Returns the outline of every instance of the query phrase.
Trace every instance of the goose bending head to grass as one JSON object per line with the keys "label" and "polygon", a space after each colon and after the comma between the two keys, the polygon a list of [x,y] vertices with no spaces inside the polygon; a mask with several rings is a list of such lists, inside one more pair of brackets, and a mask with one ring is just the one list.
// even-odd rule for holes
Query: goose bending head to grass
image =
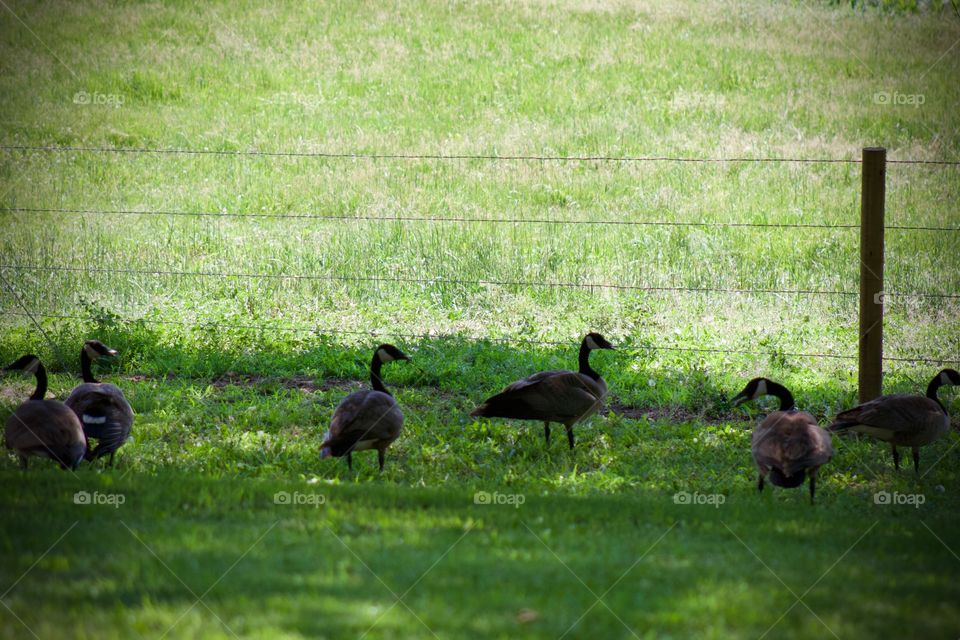
{"label": "goose bending head to grass", "polygon": [[535,420],[544,422],[545,442],[549,446],[551,422],[564,424],[570,449],[574,448],[573,426],[599,410],[607,393],[606,381],[590,366],[589,359],[592,350],[615,348],[599,333],[589,333],[582,340],[579,352],[579,370],[575,372],[566,370],[552,370],[537,373],[508,385],[502,392],[489,398],[469,415],[476,417],[496,417],[523,420]]}
{"label": "goose bending head to grass", "polygon": [[794,488],[802,485],[805,478],[809,478],[809,490],[811,503],[815,501],[816,480],[818,469],[833,457],[833,448],[829,433],[819,426],[811,414],[797,410],[792,394],[782,385],[765,378],[756,378],[748,382],[743,390],[730,401],[734,407],[766,395],[771,395],[780,399],[780,408],[767,416],[755,429],[751,438],[751,451],[759,472],[758,490],[762,492],[766,477],[777,487]]}
{"label": "goose bending head to grass", "polygon": [[92,461],[109,455],[109,466],[113,466],[115,452],[130,438],[134,416],[132,409],[121,390],[113,384],[100,382],[94,378],[91,369],[92,363],[101,357],[114,357],[118,353],[97,340],[89,340],[84,344],[80,354],[82,376],[83,382],[74,389],[65,403],[79,418],[86,437],[97,441],[96,447],[87,451],[85,458]]}
{"label": "goose bending head to grass", "polygon": [[372,389],[353,393],[344,398],[334,411],[329,428],[321,445],[321,458],[346,456],[349,467],[352,471],[352,452],[377,449],[380,472],[383,470],[386,450],[398,437],[403,425],[403,415],[396,401],[383,383],[381,372],[382,364],[396,360],[410,360],[408,356],[391,344],[381,344],[374,352],[371,367],[371,381]]}
{"label": "goose bending head to grass", "polygon": [[898,446],[911,446],[915,471],[919,472],[920,447],[930,444],[950,431],[950,420],[946,409],[936,395],[940,387],[946,385],[960,385],[960,373],[952,369],[943,369],[930,382],[925,396],[910,394],[894,394],[882,396],[840,413],[829,427],[831,431],[849,430],[865,434],[891,444],[895,468],[899,471],[900,461]]}
{"label": "goose bending head to grass", "polygon": [[52,459],[65,469],[75,469],[83,458],[87,448],[87,442],[77,416],[65,405],[58,401],[45,399],[47,387],[47,377],[45,369],[36,355],[25,355],[3,369],[3,371],[21,371],[34,374],[36,378],[36,389],[29,399],[22,403],[7,420],[5,426],[5,443],[7,448],[14,450],[19,458],[21,468],[28,469],[28,456],[40,456]]}

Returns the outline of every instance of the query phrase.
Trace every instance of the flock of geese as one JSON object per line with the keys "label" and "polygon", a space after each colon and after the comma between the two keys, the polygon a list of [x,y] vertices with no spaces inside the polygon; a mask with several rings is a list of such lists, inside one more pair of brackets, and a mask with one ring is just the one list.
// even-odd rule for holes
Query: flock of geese
{"label": "flock of geese", "polygon": [[[899,471],[900,457],[897,447],[911,447],[915,471],[919,472],[919,448],[935,441],[950,431],[949,415],[936,394],[942,385],[960,385],[960,372],[945,368],[930,381],[925,395],[901,394],[885,395],[838,414],[834,422],[824,430],[810,413],[799,411],[788,388],[766,378],[753,378],[732,401],[733,407],[769,394],[779,399],[780,409],[769,414],[753,431],[750,447],[758,470],[758,490],[762,491],[767,480],[778,487],[797,488],[808,478],[811,503],[814,499],[818,469],[834,455],[830,431],[852,430],[891,444],[894,465]],[[24,355],[3,371],[22,371],[36,375],[36,390],[5,422],[5,445],[16,453],[24,470],[31,455],[50,458],[64,468],[74,469],[82,462],[109,456],[111,466],[116,452],[130,437],[134,413],[119,387],[95,380],[90,367],[98,358],[118,353],[95,339],[85,342],[80,355],[83,383],[76,387],[64,403],[46,398],[47,374],[37,355]],[[511,384],[476,408],[470,416],[543,421],[545,442],[549,447],[551,423],[563,424],[571,451],[575,445],[573,427],[599,410],[607,394],[607,384],[589,362],[591,351],[615,348],[601,334],[588,333],[580,343],[578,371],[560,370],[541,371]],[[385,385],[380,371],[386,362],[411,359],[393,345],[383,343],[374,350],[370,371],[371,389],[355,392],[344,398],[336,408],[320,448],[320,457],[345,457],[352,471],[352,453],[376,448],[380,471],[384,468],[386,449],[401,435],[404,417],[395,399]]]}

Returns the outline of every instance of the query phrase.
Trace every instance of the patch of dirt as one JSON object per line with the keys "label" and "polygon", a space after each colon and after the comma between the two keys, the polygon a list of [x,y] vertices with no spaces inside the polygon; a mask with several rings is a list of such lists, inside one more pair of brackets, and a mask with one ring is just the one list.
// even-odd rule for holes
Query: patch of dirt
{"label": "patch of dirt", "polygon": [[644,418],[651,421],[690,422],[695,421],[707,424],[719,424],[739,421],[743,416],[709,415],[692,411],[683,407],[672,406],[668,407],[649,407],[645,408],[630,406],[615,402],[608,402],[605,411],[611,411],[616,414],[632,419],[639,419]]}
{"label": "patch of dirt", "polygon": [[11,384],[0,387],[0,401],[9,402],[12,404],[18,404],[26,400],[29,395],[33,392],[35,385],[30,385]]}
{"label": "patch of dirt", "polygon": [[308,376],[295,376],[291,378],[274,378],[249,374],[226,373],[212,380],[211,384],[219,389],[229,386],[254,387],[269,384],[278,384],[283,387],[292,390],[296,389],[304,393],[313,393],[319,391],[326,391],[334,389],[349,390],[362,387],[362,383],[358,381],[329,378],[318,381]]}

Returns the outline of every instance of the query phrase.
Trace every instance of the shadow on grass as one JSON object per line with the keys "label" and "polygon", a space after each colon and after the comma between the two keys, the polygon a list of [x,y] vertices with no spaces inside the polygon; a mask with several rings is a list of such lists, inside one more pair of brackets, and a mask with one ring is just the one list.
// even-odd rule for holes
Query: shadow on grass
{"label": "shadow on grass", "polygon": [[[276,482],[202,480],[182,476],[85,478],[84,490],[126,498],[120,507],[73,504],[78,481],[65,474],[37,474],[24,484],[15,474],[3,473],[3,508],[10,515],[0,538],[4,585],[16,584],[3,602],[42,638],[64,623],[86,635],[108,638],[133,634],[178,637],[237,636],[326,637],[531,637],[642,637],[663,635],[755,638],[774,626],[777,637],[930,635],[937,638],[960,623],[960,614],[950,605],[960,594],[955,578],[960,565],[947,547],[958,543],[956,510],[929,505],[920,512],[840,499],[815,510],[800,501],[785,502],[738,494],[719,507],[675,504],[669,495],[654,492],[625,497],[526,497],[522,505],[479,505],[465,492]],[[321,506],[274,503],[278,491],[324,497]],[[11,615],[0,615],[6,637],[30,636]],[[44,553],[67,530],[63,540]]]}
{"label": "shadow on grass", "polygon": [[[313,334],[201,325],[192,328],[123,321],[108,314],[92,315],[90,320],[46,320],[51,345],[30,327],[12,328],[0,344],[0,359],[11,360],[29,351],[39,354],[51,372],[78,374],[80,345],[93,336],[120,350],[121,359],[103,374],[206,380],[218,385],[274,383],[311,390],[366,380],[372,349],[382,341],[393,341],[415,358],[412,364],[392,365],[385,371],[389,385],[436,388],[439,393],[467,393],[477,402],[519,378],[540,370],[561,368],[576,369],[579,336],[570,336],[569,344],[561,345],[483,340],[454,336],[432,338]],[[592,363],[610,384],[612,409],[629,417],[717,420],[736,416],[726,402],[754,375],[763,375],[783,382],[792,388],[800,406],[823,418],[854,403],[855,371],[851,368],[832,369],[836,377],[817,374],[806,368],[808,361],[791,359],[775,352],[767,356],[656,351],[657,340],[653,337],[620,342],[618,351],[594,353]],[[901,373],[887,378],[891,389],[921,392],[927,380],[915,380]]]}

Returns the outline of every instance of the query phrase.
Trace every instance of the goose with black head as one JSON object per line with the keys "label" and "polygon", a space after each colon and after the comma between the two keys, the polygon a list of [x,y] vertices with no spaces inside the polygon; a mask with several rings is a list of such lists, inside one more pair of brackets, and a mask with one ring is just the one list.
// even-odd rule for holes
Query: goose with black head
{"label": "goose with black head", "polygon": [[29,456],[48,457],[65,469],[75,469],[83,458],[87,448],[87,442],[77,416],[60,401],[45,399],[48,384],[46,370],[36,355],[25,355],[3,369],[3,371],[21,371],[35,374],[36,387],[29,399],[20,405],[5,423],[5,446],[17,453],[21,468],[27,469]]}
{"label": "goose with black head", "polygon": [[734,407],[766,395],[772,395],[780,400],[779,410],[770,413],[754,430],[751,439],[751,451],[759,473],[757,488],[761,492],[768,477],[773,485],[786,488],[794,488],[802,485],[805,478],[809,478],[809,491],[811,503],[815,500],[817,474],[820,467],[831,459],[834,454],[830,434],[819,425],[811,414],[797,410],[792,394],[785,386],[765,378],[753,378],[731,402]]}
{"label": "goose with black head", "polygon": [[550,435],[550,425],[553,421],[564,425],[570,450],[574,450],[575,440],[572,426],[599,411],[607,394],[607,383],[591,366],[589,360],[592,351],[600,349],[614,349],[613,345],[598,333],[589,333],[582,340],[579,352],[579,370],[575,372],[567,370],[550,370],[537,373],[508,385],[503,391],[489,398],[473,411],[470,415],[474,417],[496,417],[521,420],[543,421],[545,441],[549,447]]}
{"label": "goose with black head", "polygon": [[379,470],[383,471],[386,449],[399,437],[403,424],[404,417],[396,401],[384,384],[381,375],[382,364],[397,360],[410,360],[408,356],[391,344],[381,344],[374,352],[371,367],[371,390],[358,391],[349,395],[342,400],[335,410],[328,430],[321,445],[321,458],[346,456],[349,467],[352,471],[352,452],[374,449],[378,451]]}
{"label": "goose with black head", "polygon": [[109,466],[113,466],[115,452],[130,438],[134,417],[132,409],[121,390],[113,384],[100,382],[93,376],[91,368],[93,362],[102,357],[116,357],[117,351],[108,347],[98,340],[89,340],[84,345],[80,352],[81,369],[83,382],[72,391],[65,403],[79,418],[87,438],[96,440],[96,446],[88,450],[85,457],[91,461],[109,455]]}
{"label": "goose with black head", "polygon": [[940,387],[946,385],[960,386],[960,373],[952,369],[943,369],[929,383],[925,396],[913,394],[893,394],[882,396],[840,413],[829,427],[831,431],[852,430],[890,443],[895,467],[899,471],[900,461],[898,446],[911,446],[915,471],[919,473],[920,448],[934,442],[950,431],[950,419],[946,409],[937,396]]}

